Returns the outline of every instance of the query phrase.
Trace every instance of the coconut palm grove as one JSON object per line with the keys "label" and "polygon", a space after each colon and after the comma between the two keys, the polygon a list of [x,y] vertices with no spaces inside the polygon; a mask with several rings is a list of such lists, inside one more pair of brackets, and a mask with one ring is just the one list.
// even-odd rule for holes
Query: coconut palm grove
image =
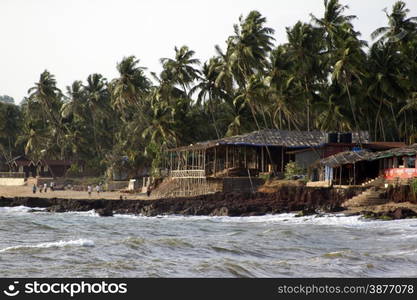
{"label": "coconut palm grove", "polygon": [[[400,0],[386,10],[386,27],[376,28],[369,43],[361,39],[361,33],[355,30],[352,22],[357,17],[349,14],[349,8],[334,0],[324,0],[324,15],[311,15],[309,23],[299,22],[286,28],[288,42],[277,45],[273,37],[274,29],[269,27],[266,18],[256,11],[240,17],[235,26],[225,33],[226,47],[213,46],[213,57],[204,62],[198,59],[198,54],[185,45],[174,48],[175,52],[167,54],[167,58],[161,58],[162,70],[160,74],[147,71],[139,57],[131,56],[122,58],[115,65],[119,74],[117,78],[104,78],[101,74],[93,73],[85,79],[76,80],[64,90],[58,89],[54,75],[48,70],[42,71],[38,81],[28,88],[28,95],[16,106],[8,96],[0,97],[0,154],[8,160],[17,155],[25,154],[33,160],[45,158],[70,160],[74,162],[83,162],[86,170],[94,175],[100,175],[124,158],[132,174],[144,166],[156,173],[165,149],[191,144],[198,141],[215,139],[267,128],[296,130],[351,131],[367,130],[373,140],[413,143],[417,136],[417,119],[414,115],[417,110],[417,17],[410,16],[405,3]],[[70,171],[76,174],[78,165],[74,164]]]}

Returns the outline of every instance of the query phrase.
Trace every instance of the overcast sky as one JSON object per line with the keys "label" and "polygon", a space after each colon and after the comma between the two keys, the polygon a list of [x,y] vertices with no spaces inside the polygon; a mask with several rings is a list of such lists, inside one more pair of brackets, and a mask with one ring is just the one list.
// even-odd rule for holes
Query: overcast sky
{"label": "overcast sky", "polygon": [[[1,42],[0,65],[0,95],[11,95],[18,103],[27,94],[27,90],[38,80],[41,72],[46,69],[55,75],[61,90],[76,80],[84,80],[90,73],[102,73],[108,80],[117,76],[116,65],[124,56],[135,55],[148,70],[160,72],[160,57],[173,57],[174,46],[187,45],[196,52],[197,57],[203,61],[215,54],[214,45],[218,44],[224,48],[226,38],[233,32],[233,25],[241,14],[245,15],[252,10],[259,10],[268,20],[267,26],[275,28],[276,43],[282,43],[286,41],[285,27],[294,25],[298,20],[310,22],[310,12],[317,16],[323,16],[323,0],[209,0],[149,0],[145,1],[133,0],[0,0],[0,38]],[[373,29],[386,25],[386,18],[382,9],[386,7],[391,8],[395,0],[340,0],[350,6],[349,14],[358,15],[354,27],[361,32],[364,39],[368,40]],[[412,16],[417,16],[417,0],[405,0]]]}

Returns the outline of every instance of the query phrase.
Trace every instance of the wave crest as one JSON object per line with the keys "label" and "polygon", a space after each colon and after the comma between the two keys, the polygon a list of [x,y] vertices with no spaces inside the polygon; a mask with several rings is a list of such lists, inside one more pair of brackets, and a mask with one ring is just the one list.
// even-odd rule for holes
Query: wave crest
{"label": "wave crest", "polygon": [[79,240],[62,241],[41,243],[33,245],[19,245],[5,248],[0,250],[0,254],[1,253],[18,250],[31,249],[36,248],[40,249],[47,248],[58,248],[72,246],[90,247],[94,247],[95,246],[94,241],[86,239],[77,239]]}

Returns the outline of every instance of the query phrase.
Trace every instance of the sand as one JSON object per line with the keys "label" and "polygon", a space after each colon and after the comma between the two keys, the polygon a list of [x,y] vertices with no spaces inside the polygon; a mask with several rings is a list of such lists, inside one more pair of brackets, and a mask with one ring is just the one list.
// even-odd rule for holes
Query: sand
{"label": "sand", "polygon": [[40,194],[39,189],[34,195],[31,186],[0,186],[0,196],[7,197],[28,197],[51,198],[81,199],[120,199],[120,196],[129,200],[145,199],[152,199],[152,197],[148,198],[145,194],[133,194],[118,192],[101,192],[98,195],[96,191],[92,192],[90,198],[86,191],[82,191],[62,190],[51,192],[49,188],[47,193],[41,192]]}

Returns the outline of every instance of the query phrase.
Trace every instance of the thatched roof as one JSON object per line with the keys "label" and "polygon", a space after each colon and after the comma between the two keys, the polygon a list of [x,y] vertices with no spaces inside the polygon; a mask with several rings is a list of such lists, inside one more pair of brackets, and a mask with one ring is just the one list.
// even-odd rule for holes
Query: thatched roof
{"label": "thatched roof", "polygon": [[358,161],[371,160],[373,156],[375,153],[364,150],[359,150],[361,151],[349,151],[341,152],[331,156],[325,158],[318,161],[314,164],[315,166],[319,165],[323,165],[331,167],[334,167],[346,164],[350,164],[358,162]]}
{"label": "thatched roof", "polygon": [[385,151],[375,152],[375,157],[374,155],[373,160],[377,159],[402,156],[416,156],[417,154],[417,143],[412,145],[404,147],[391,149]]}
{"label": "thatched roof", "polygon": [[[270,146],[292,148],[318,147],[325,144],[327,140],[327,132],[319,131],[293,131],[274,129],[264,129],[266,130],[256,131],[245,134],[209,141],[196,143],[190,145],[169,150],[172,151],[195,150],[205,149],[217,146],[224,145],[258,146]],[[359,134],[363,143],[369,142],[369,136],[367,132],[352,133],[352,143],[359,143]]]}
{"label": "thatched roof", "polygon": [[347,164],[352,164],[361,161],[371,161],[386,158],[404,156],[417,156],[417,143],[409,146],[399,148],[395,148],[383,151],[373,152],[369,152],[365,150],[357,151],[351,151],[341,152],[331,156],[325,158],[318,161],[314,164],[315,166],[320,165],[325,165],[330,167],[334,167]]}

